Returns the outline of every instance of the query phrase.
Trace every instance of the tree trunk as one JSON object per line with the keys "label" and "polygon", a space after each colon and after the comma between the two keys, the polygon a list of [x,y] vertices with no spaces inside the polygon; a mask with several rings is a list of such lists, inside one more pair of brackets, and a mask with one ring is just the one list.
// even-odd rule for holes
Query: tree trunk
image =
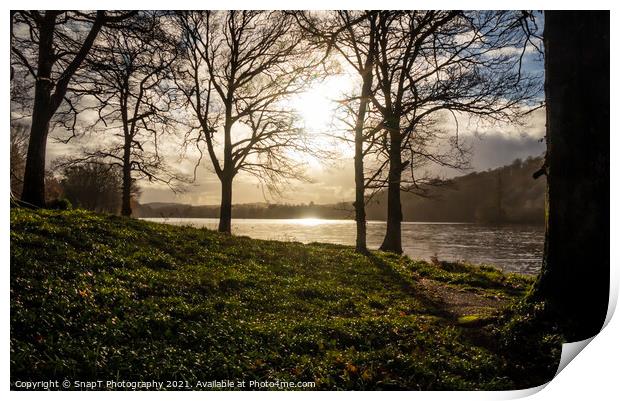
{"label": "tree trunk", "polygon": [[[363,172],[360,179],[358,171],[358,163],[361,165],[361,159],[359,162],[356,150],[355,163],[356,200],[354,204],[355,208],[356,230],[356,251],[360,253],[367,253],[366,228],[366,220],[364,192]],[[357,182],[362,181],[361,185]],[[359,167],[361,170],[364,166]]]}
{"label": "tree trunk", "polygon": [[[355,177],[355,200],[354,204],[355,210],[356,227],[357,231],[356,236],[356,251],[362,253],[367,253],[366,232],[365,193],[365,187],[363,165],[363,127],[365,111],[367,106],[367,93],[364,99],[364,94],[366,87],[366,78],[362,89],[362,96],[360,103],[356,126],[355,139],[354,171]],[[368,85],[368,93],[370,88],[370,85]]]}
{"label": "tree trunk", "polygon": [[50,79],[53,62],[53,37],[56,18],[56,14],[47,12],[41,23],[39,30],[39,42],[37,72],[37,79],[35,85],[35,94],[28,149],[24,175],[24,180],[21,200],[26,203],[38,207],[45,207],[45,169],[46,145],[49,128],[49,123],[52,115],[51,94],[53,84]]}
{"label": "tree trunk", "polygon": [[390,147],[389,152],[390,164],[388,176],[388,208],[386,234],[379,250],[393,252],[398,254],[402,254],[401,233],[401,227],[402,215],[400,193],[400,183],[402,170],[400,134],[398,129],[395,128],[390,130]]}
{"label": "tree trunk", "polygon": [[549,12],[545,13],[545,51],[547,126],[547,152],[546,161],[548,185],[545,248],[542,270],[533,292],[535,298],[547,300],[553,312],[558,315],[560,324],[568,341],[582,340],[598,333],[606,316],[609,292],[609,220],[610,155],[609,150],[610,120],[609,109],[610,71],[609,12]]}
{"label": "tree trunk", "polygon": [[72,61],[67,65],[65,70],[54,83],[51,79],[51,74],[56,55],[53,46],[54,32],[59,11],[46,11],[42,19],[37,23],[39,28],[39,43],[34,102],[30,138],[24,177],[24,183],[22,195],[22,201],[38,207],[45,207],[45,169],[46,145],[50,120],[64,99],[70,79],[79,67],[90,50],[98,33],[103,25],[105,11],[97,11],[97,17],[82,45]]}
{"label": "tree trunk", "polygon": [[[35,91],[39,96],[35,95],[35,100],[27,155],[24,176],[21,200],[27,204],[39,207],[45,207],[45,173],[46,145],[49,128],[49,119],[44,94],[38,94],[46,89],[39,89],[42,84],[37,83]],[[47,98],[49,101],[49,90]]]}
{"label": "tree trunk", "polygon": [[131,202],[131,189],[132,185],[131,168],[131,159],[130,161],[131,154],[130,143],[126,143],[124,148],[123,163],[123,179],[122,198],[121,215],[129,217],[132,213]]}
{"label": "tree trunk", "polygon": [[130,217],[132,215],[131,200],[131,171],[124,171],[123,174],[122,202],[121,213],[122,216]]}
{"label": "tree trunk", "polygon": [[220,217],[218,231],[225,233],[231,233],[232,204],[232,183],[233,179],[230,175],[225,173],[221,181],[221,194]]}
{"label": "tree trunk", "polygon": [[363,162],[364,154],[364,125],[366,113],[372,90],[373,73],[373,69],[375,54],[375,27],[376,15],[373,14],[369,16],[370,27],[369,46],[367,57],[364,64],[364,68],[361,74],[362,78],[362,86],[360,96],[360,102],[356,121],[355,136],[354,170],[355,180],[355,200],[354,205],[355,209],[356,229],[356,251],[360,253],[367,253],[366,219],[365,206],[365,187],[364,166]]}
{"label": "tree trunk", "polygon": [[[357,118],[355,132],[355,150],[354,159],[355,181],[355,215],[357,232],[356,237],[356,251],[362,253],[367,253],[366,230],[365,195],[365,184],[363,162],[363,156],[364,133],[363,131],[366,111],[372,86],[372,74],[373,56],[371,52],[366,60],[364,73],[362,77],[363,81]],[[373,39],[371,35],[371,44]]]}
{"label": "tree trunk", "polygon": [[220,217],[218,231],[225,233],[231,233],[232,203],[232,183],[234,175],[233,171],[234,169],[232,157],[232,145],[231,141],[232,121],[232,114],[233,94],[229,91],[225,104],[224,142],[224,167],[220,176],[221,188],[221,194]]}

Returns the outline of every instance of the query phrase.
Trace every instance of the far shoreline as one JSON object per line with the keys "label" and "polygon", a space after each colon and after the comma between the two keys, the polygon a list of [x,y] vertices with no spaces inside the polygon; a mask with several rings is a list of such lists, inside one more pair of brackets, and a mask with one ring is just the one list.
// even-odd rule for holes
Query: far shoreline
{"label": "far shoreline", "polygon": [[[531,226],[544,227],[544,223],[530,222],[488,222],[466,221],[429,221],[403,220],[402,223],[450,225],[470,225],[493,226]],[[332,218],[326,217],[248,217],[234,217],[233,215],[232,220],[314,220],[337,221],[354,223],[355,219]],[[218,220],[220,216],[212,217],[198,217],[176,216],[136,216],[135,218],[143,220],[151,220],[156,219],[160,220],[171,219],[203,219]],[[366,223],[386,223],[386,220],[367,220]]]}

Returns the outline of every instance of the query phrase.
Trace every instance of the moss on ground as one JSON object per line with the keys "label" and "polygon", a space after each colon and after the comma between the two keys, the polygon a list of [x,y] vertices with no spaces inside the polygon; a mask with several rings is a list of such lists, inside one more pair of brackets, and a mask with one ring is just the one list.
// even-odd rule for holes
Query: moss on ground
{"label": "moss on ground", "polygon": [[[554,374],[558,339],[539,329],[532,338],[527,319],[517,313],[502,314],[501,309],[521,298],[533,283],[531,277],[507,275],[492,267],[440,262],[428,263],[377,251],[366,257],[346,246],[276,242],[224,235],[209,230],[168,225],[82,211],[34,211],[15,207],[11,212],[11,380],[87,379],[160,380],[230,380],[313,381],[318,389],[512,389],[546,383]],[[532,347],[548,344],[550,356],[531,360],[516,358],[522,345],[509,335],[514,327],[521,328]],[[537,371],[537,377],[528,376],[525,371]]]}

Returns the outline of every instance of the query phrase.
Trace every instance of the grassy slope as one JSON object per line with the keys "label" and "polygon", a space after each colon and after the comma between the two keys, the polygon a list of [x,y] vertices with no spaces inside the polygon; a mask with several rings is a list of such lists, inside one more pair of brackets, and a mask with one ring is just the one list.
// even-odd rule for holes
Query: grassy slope
{"label": "grassy slope", "polygon": [[518,275],[506,276],[491,268],[449,264],[430,264],[377,252],[368,258],[354,253],[351,247],[320,244],[305,245],[226,236],[204,229],[170,226],[81,211],[59,212],[12,209],[11,218],[11,379],[85,378],[134,380],[173,379],[193,381],[222,379],[315,381],[318,388],[374,389],[379,388],[438,389],[510,388],[520,384],[506,373],[512,362],[500,353],[493,320],[479,318],[525,292],[532,280]]}

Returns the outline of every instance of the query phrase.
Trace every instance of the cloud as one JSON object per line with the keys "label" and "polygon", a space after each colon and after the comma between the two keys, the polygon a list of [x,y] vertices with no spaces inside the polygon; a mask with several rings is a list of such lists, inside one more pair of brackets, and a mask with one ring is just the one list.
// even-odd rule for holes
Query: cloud
{"label": "cloud", "polygon": [[[541,155],[545,149],[545,143],[540,141],[544,137],[545,123],[545,113],[542,109],[533,113],[529,119],[520,127],[507,124],[477,124],[461,121],[461,139],[471,146],[473,152],[471,163],[473,170],[480,171],[509,164],[515,159]],[[257,202],[306,203],[311,201],[317,203],[330,203],[353,200],[354,196],[354,181],[353,160],[347,157],[326,165],[313,163],[311,169],[308,173],[312,182],[293,181],[284,185],[281,197],[272,196],[262,188],[254,177],[241,173],[236,177],[233,187],[233,195],[234,203],[244,203]],[[202,164],[198,169],[196,182],[188,188],[186,193],[176,195],[166,188],[156,188],[143,183],[142,202],[154,202],[158,201],[187,203],[196,205],[219,204],[220,196],[220,185],[215,173],[208,168],[210,161],[204,157]],[[460,175],[465,173],[457,170],[429,168],[431,173],[449,177]]]}
{"label": "cloud", "polygon": [[[461,141],[471,146],[472,154],[471,166],[473,170],[479,171],[510,164],[514,159],[541,155],[545,149],[545,143],[540,141],[544,137],[545,127],[545,110],[540,109],[530,115],[528,119],[521,125],[486,123],[459,116],[459,133]],[[233,189],[233,203],[266,202],[306,203],[311,201],[318,204],[351,201],[354,197],[354,181],[353,160],[349,152],[344,150],[341,159],[324,163],[311,163],[307,173],[312,182],[291,181],[282,187],[282,197],[275,196],[262,187],[256,178],[242,172],[235,178]],[[206,153],[196,171],[196,181],[188,185],[185,193],[175,194],[166,185],[141,182],[142,191],[141,202],[174,202],[198,205],[220,204],[220,183],[211,166],[211,162]],[[192,176],[199,154],[193,149],[188,149],[183,158],[178,138],[169,137],[162,140],[160,148],[167,161],[182,173]],[[62,155],[78,155],[81,146],[98,139],[94,134],[79,141],[73,141],[66,145],[51,141],[48,145],[48,162]],[[431,174],[449,177],[465,174],[461,171],[428,167]],[[451,134],[454,128],[447,125],[443,127]],[[446,124],[454,124],[454,119],[446,119]],[[329,142],[321,142],[325,147]]]}
{"label": "cloud", "polygon": [[488,135],[473,141],[473,151],[472,168],[477,171],[484,170],[501,166],[511,163],[514,159],[519,158],[523,159],[529,156],[540,156],[545,150],[545,145],[539,138],[528,135],[510,136],[499,133],[494,135]]}

